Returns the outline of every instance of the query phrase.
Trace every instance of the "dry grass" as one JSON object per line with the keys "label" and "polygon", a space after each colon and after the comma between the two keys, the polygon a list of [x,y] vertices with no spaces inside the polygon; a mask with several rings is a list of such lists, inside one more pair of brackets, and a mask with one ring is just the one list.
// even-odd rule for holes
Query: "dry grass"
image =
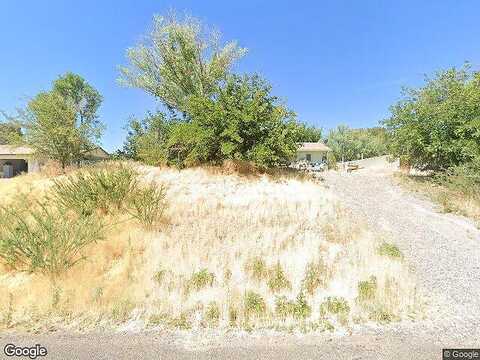
{"label": "dry grass", "polygon": [[[77,329],[99,329],[115,326],[160,326],[187,329],[206,326],[254,328],[267,327],[282,329],[297,327],[307,330],[330,330],[348,327],[357,322],[394,320],[414,316],[421,310],[413,280],[404,262],[379,254],[380,240],[359,221],[352,222],[349,214],[340,208],[333,193],[313,182],[290,179],[279,181],[266,175],[252,178],[231,174],[217,174],[201,169],[174,170],[139,167],[145,183],[163,184],[167,187],[168,220],[159,230],[147,231],[133,221],[123,222],[120,214],[116,226],[105,241],[89,246],[84,253],[88,260],[78,264],[53,284],[46,277],[0,269],[0,323],[5,327],[36,329],[57,323]],[[2,195],[7,195],[25,183],[33,187],[32,193],[37,194],[50,180],[32,177],[13,179],[11,184],[0,184]],[[374,293],[368,301],[362,297],[361,282],[376,278]],[[335,312],[337,308],[350,310]]]}
{"label": "dry grass", "polygon": [[400,184],[409,190],[415,192],[425,195],[434,202],[440,205],[442,211],[446,213],[454,213],[471,218],[480,226],[480,199],[460,191],[456,191],[440,184],[434,181],[431,176],[415,175],[408,175],[399,173],[394,175],[399,184]]}

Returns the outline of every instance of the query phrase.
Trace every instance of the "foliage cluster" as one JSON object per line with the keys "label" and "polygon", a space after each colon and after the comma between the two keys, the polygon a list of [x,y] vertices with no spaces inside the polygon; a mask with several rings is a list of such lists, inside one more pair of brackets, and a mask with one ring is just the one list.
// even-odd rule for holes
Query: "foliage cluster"
{"label": "foliage cluster", "polygon": [[369,128],[352,129],[345,125],[340,125],[330,131],[327,137],[327,145],[331,148],[336,159],[346,161],[356,160],[364,158],[379,156],[387,154],[387,150],[388,138],[385,129],[379,127]]}
{"label": "foliage cluster", "polygon": [[29,103],[25,110],[20,113],[19,120],[25,130],[23,141],[33,148],[37,154],[59,162],[63,168],[73,163],[77,163],[87,157],[88,153],[95,149],[102,134],[104,127],[98,119],[97,111],[102,101],[102,95],[79,75],[71,73],[67,73],[53,82],[53,88],[49,91],[39,93]]}
{"label": "foliage cluster", "polygon": [[440,71],[432,78],[427,78],[425,85],[417,89],[405,89],[404,98],[391,108],[392,115],[384,122],[391,138],[391,144],[390,149],[392,154],[402,158],[413,167],[424,170],[444,171],[454,167],[461,166],[453,172],[459,174],[468,168],[473,169],[475,165],[462,168],[463,165],[473,161],[480,156],[480,72],[472,72],[468,65],[461,69],[452,68],[445,71]]}
{"label": "foliage cluster", "polygon": [[141,222],[147,228],[152,228],[161,218],[166,207],[165,198],[165,188],[161,185],[151,184],[142,186],[138,180],[138,173],[128,166],[108,164],[102,167],[94,167],[80,171],[63,179],[55,181],[51,191],[51,201],[61,208],[73,211],[82,216],[89,216],[97,213],[106,214],[112,214],[124,212]]}
{"label": "foliage cluster", "polygon": [[97,112],[103,100],[99,92],[84,79],[80,75],[68,72],[54,81],[51,90],[41,92],[29,101],[25,109],[20,109],[15,117],[2,112],[3,117],[7,120],[0,123],[0,144],[22,145],[26,144],[33,148],[38,156],[59,162],[64,170],[67,165],[79,162],[87,158],[90,152],[96,149],[104,128],[103,124],[98,119]]}
{"label": "foliage cluster", "polygon": [[50,276],[55,276],[67,270],[83,259],[81,252],[86,246],[103,239],[104,223],[93,216],[75,216],[61,208],[50,207],[40,203],[35,206],[13,206],[0,209],[0,257],[7,265],[16,270],[43,273]]}
{"label": "foliage cluster", "polygon": [[129,133],[122,155],[154,165],[167,164],[181,167],[207,163],[220,163],[226,160],[240,160],[252,162],[263,168],[275,166],[289,162],[293,157],[300,141],[318,141],[321,137],[321,130],[306,126],[297,122],[295,114],[271,94],[271,86],[257,75],[236,75],[230,71],[232,64],[246,52],[233,42],[220,47],[218,35],[207,32],[199,21],[190,17],[180,20],[174,16],[164,17],[155,17],[153,29],[146,41],[128,51],[129,66],[122,68],[122,83],[142,89],[155,96],[169,111],[169,115],[163,113],[151,114],[144,121],[130,120]]}
{"label": "foliage cluster", "polygon": [[165,206],[165,189],[154,184],[142,187],[138,180],[138,174],[128,167],[122,165],[88,169],[55,182],[44,200],[31,203],[26,197],[22,197],[0,209],[0,259],[10,267],[18,270],[45,274],[55,278],[83,259],[82,251],[89,245],[103,239],[107,227],[113,225],[105,215],[113,216],[125,212],[129,218],[135,218],[150,230],[161,219]]}

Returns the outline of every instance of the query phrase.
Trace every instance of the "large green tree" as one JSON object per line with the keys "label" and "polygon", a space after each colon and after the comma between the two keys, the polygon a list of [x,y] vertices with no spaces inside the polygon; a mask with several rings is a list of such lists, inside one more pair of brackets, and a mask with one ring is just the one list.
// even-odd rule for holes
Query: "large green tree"
{"label": "large green tree", "polygon": [[227,159],[234,159],[251,161],[262,167],[273,166],[288,162],[294,155],[300,141],[318,141],[321,136],[320,130],[298,124],[294,113],[288,109],[271,94],[271,86],[258,76],[239,76],[231,73],[231,66],[246,52],[232,42],[221,47],[217,33],[205,31],[205,27],[197,20],[191,17],[178,20],[173,16],[167,17],[155,16],[153,29],[144,42],[128,50],[129,66],[121,68],[121,82],[144,90],[153,95],[171,111],[171,116],[160,115],[150,116],[144,121],[132,120],[129,125],[129,132],[123,154],[151,164],[167,163],[185,166],[207,162],[219,163]]}
{"label": "large green tree", "polygon": [[91,151],[97,147],[104,127],[99,121],[96,112],[102,99],[96,90],[78,75],[68,73],[54,82],[52,90],[40,93],[30,101],[23,115],[26,142],[35,149],[38,154],[61,163],[63,169],[67,165],[80,161]]}
{"label": "large green tree", "polygon": [[197,96],[190,97],[186,106],[187,118],[168,118],[163,114],[150,115],[143,121],[134,120],[130,122],[129,133],[123,152],[152,165],[164,163],[186,166],[205,162],[218,163],[229,159],[251,161],[262,167],[274,166],[290,161],[294,155],[305,129],[296,122],[295,114],[284,106],[275,96],[271,95],[271,86],[258,76],[244,76],[230,75],[215,97]]}
{"label": "large green tree", "polygon": [[207,31],[200,21],[190,16],[178,20],[174,14],[167,16],[155,16],[153,22],[153,28],[143,42],[132,48],[128,49],[127,54],[130,64],[120,68],[121,74],[120,82],[126,85],[143,89],[154,96],[167,106],[181,112],[186,111],[187,100],[191,96],[212,96],[216,91],[218,85],[225,78],[234,62],[245,54],[245,49],[239,48],[234,41],[221,46],[218,32]]}
{"label": "large green tree", "polygon": [[394,155],[402,157],[415,167],[421,169],[444,170],[457,165],[471,161],[480,156],[480,72],[471,72],[470,67],[466,66],[460,70],[453,68],[439,72],[432,78],[427,80],[424,86],[417,89],[405,89],[404,98],[391,108],[392,115],[384,123],[391,137],[391,151]]}
{"label": "large green tree", "polygon": [[71,102],[76,112],[76,117],[80,124],[87,123],[87,122],[92,123],[98,121],[97,112],[103,100],[103,98],[99,92],[87,82],[84,78],[77,74],[68,71],[67,73],[59,77],[53,84],[53,90],[62,96],[67,101]]}
{"label": "large green tree", "polygon": [[[194,135],[195,141],[190,143],[187,159],[202,161],[207,160],[216,162],[227,159],[235,159],[251,161],[263,167],[278,165],[291,159],[298,147],[299,129],[294,113],[288,109],[271,94],[271,86],[264,80],[257,75],[249,76],[243,76],[231,75],[224,86],[219,90],[219,94],[214,99],[207,97],[191,97],[187,109],[191,120],[188,131]],[[182,143],[182,138],[177,142],[173,136],[170,144],[179,147]]]}

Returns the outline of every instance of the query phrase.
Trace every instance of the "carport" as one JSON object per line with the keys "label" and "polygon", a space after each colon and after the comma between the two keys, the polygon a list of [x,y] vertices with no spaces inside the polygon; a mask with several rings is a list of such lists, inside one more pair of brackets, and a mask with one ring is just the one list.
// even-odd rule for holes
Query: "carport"
{"label": "carport", "polygon": [[10,178],[26,172],[34,172],[39,170],[39,162],[34,157],[34,150],[28,147],[19,147],[7,145],[0,145],[0,178]]}

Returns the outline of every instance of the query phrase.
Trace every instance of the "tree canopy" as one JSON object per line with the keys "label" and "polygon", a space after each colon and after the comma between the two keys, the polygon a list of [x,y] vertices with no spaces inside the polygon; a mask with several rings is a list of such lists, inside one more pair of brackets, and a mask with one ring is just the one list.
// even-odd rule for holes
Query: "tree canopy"
{"label": "tree canopy", "polygon": [[59,77],[53,84],[53,90],[62,96],[64,99],[72,104],[75,110],[77,119],[80,123],[97,121],[97,111],[101,104],[103,99],[99,92],[94,88],[83,78],[80,75],[68,72],[64,75]]}
{"label": "tree canopy", "polygon": [[9,122],[0,122],[0,145],[15,144],[20,142],[22,137],[22,134],[20,126],[12,122],[7,121]]}
{"label": "tree canopy", "polygon": [[129,132],[124,152],[150,164],[167,163],[181,166],[197,164],[204,162],[218,163],[226,159],[252,161],[263,167],[277,165],[291,160],[298,146],[301,131],[295,120],[295,114],[289,110],[272,95],[270,85],[258,76],[243,76],[231,75],[214,98],[195,96],[190,98],[186,107],[188,115],[187,119],[168,117],[164,114],[149,115],[144,121],[130,120]]}
{"label": "tree canopy", "polygon": [[102,100],[100,94],[79,75],[68,73],[54,81],[52,90],[40,93],[31,100],[22,116],[25,129],[25,141],[41,155],[60,162],[63,168],[69,164],[79,161],[85,157],[88,152],[96,148],[104,127],[98,120],[96,112]]}
{"label": "tree canopy", "polygon": [[261,167],[275,166],[290,161],[293,157],[300,141],[318,141],[321,137],[321,130],[298,123],[294,112],[290,110],[273,95],[271,86],[268,82],[257,75],[238,75],[231,72],[232,64],[246,52],[233,41],[221,47],[218,34],[214,32],[207,32],[201,22],[191,17],[179,20],[174,16],[167,17],[155,16],[153,29],[144,42],[128,50],[129,66],[121,68],[121,81],[128,85],[141,88],[154,96],[171,111],[169,116],[163,113],[151,114],[143,121],[131,120],[129,124],[129,133],[122,153],[153,165],[162,163],[186,166],[205,162],[218,163],[228,159],[251,161]]}
{"label": "tree canopy", "polygon": [[470,161],[480,156],[480,73],[471,71],[468,65],[461,69],[452,68],[438,73],[421,87],[417,89],[405,89],[404,98],[391,108],[392,115],[384,123],[391,137],[391,151],[393,155],[401,156],[413,166],[420,169],[443,170]]}
{"label": "tree canopy", "polygon": [[140,88],[151,94],[168,106],[181,112],[185,112],[188,96],[210,96],[214,94],[220,82],[225,79],[232,65],[245,54],[246,50],[239,47],[234,41],[221,46],[218,32],[208,31],[200,21],[187,15],[184,19],[178,19],[173,13],[168,16],[155,16],[153,22],[153,28],[144,41],[134,47],[127,50],[127,54],[130,64],[120,68],[121,74],[120,82],[129,86]]}
{"label": "tree canopy", "polygon": [[340,125],[330,131],[327,138],[327,144],[332,150],[336,159],[341,160],[348,161],[377,156],[384,155],[387,153],[387,135],[385,129],[379,127],[367,128],[353,129],[345,125]]}

